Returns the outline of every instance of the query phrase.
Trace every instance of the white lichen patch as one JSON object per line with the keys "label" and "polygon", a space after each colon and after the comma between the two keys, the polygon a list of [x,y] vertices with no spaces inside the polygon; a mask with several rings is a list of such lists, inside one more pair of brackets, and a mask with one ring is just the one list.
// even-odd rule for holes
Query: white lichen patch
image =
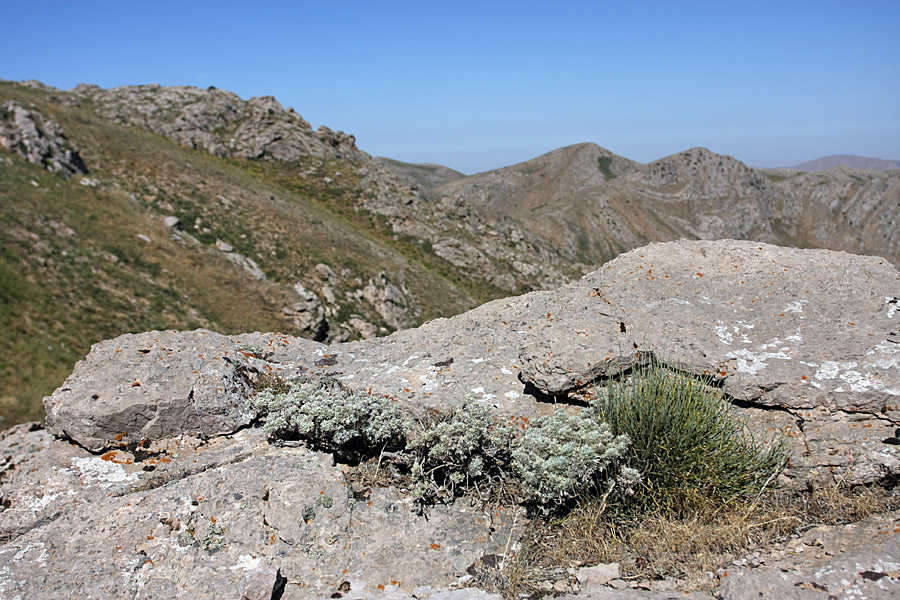
{"label": "white lichen patch", "polygon": [[428,392],[438,389],[437,376],[441,372],[441,368],[433,365],[427,367],[424,374],[417,375],[422,386],[420,390]]}
{"label": "white lichen patch", "polygon": [[437,389],[437,383],[436,379],[432,375],[430,378],[429,374],[425,374],[417,376],[422,385],[422,391],[432,391]]}
{"label": "white lichen patch", "polygon": [[783,348],[776,352],[760,351],[756,352],[745,348],[729,352],[725,357],[735,359],[738,372],[756,375],[762,370],[767,367],[766,361],[771,359],[786,360],[793,358],[787,354]]}
{"label": "white lichen patch", "polygon": [[38,513],[48,507],[53,501],[62,496],[72,496],[78,493],[74,490],[68,490],[65,492],[61,492],[50,494],[45,493],[40,498],[31,496],[24,498],[25,505],[34,513]]}
{"label": "white lichen patch", "polygon": [[[858,393],[871,391],[882,392],[892,395],[900,395],[900,388],[890,386],[885,384],[882,376],[868,369],[872,368],[880,370],[900,368],[898,361],[897,351],[890,347],[880,345],[866,353],[870,357],[880,350],[885,352],[887,356],[869,362],[864,371],[860,370],[858,361],[827,361],[820,363],[803,362],[803,364],[817,369],[812,385],[818,389],[822,389],[821,383],[826,381],[839,384],[833,391],[838,392],[850,391]],[[843,382],[846,386],[837,382]]]}
{"label": "white lichen patch", "polygon": [[513,373],[505,366],[501,368],[501,373],[504,375],[512,375]]}
{"label": "white lichen patch", "polygon": [[479,401],[483,402],[491,400],[496,397],[496,394],[486,392],[485,388],[481,386],[473,388],[469,391],[473,394],[478,394],[482,397],[476,399]]}
{"label": "white lichen patch", "polygon": [[78,457],[74,457],[71,461],[72,466],[78,468],[81,474],[81,477],[85,485],[92,485],[96,484],[104,487],[109,487],[117,483],[137,482],[141,476],[139,472],[128,474],[121,465],[109,461],[105,461],[98,457],[84,458]]}
{"label": "white lichen patch", "polygon": [[505,393],[505,397],[510,400],[514,400],[518,399],[521,395],[517,392],[515,391],[509,391]]}
{"label": "white lichen patch", "polygon": [[786,313],[803,313],[803,305],[809,301],[804,300],[800,300],[788,304],[785,308],[783,312]]}
{"label": "white lichen patch", "polygon": [[880,343],[875,346],[876,347],[866,352],[867,356],[872,356],[879,355],[881,356],[870,363],[870,366],[881,369],[895,369],[900,370],[900,346],[893,344],[886,344]]}
{"label": "white lichen patch", "polygon": [[900,309],[900,300],[896,297],[885,297],[885,300],[888,307],[887,314],[887,318],[892,318]]}
{"label": "white lichen patch", "polygon": [[229,567],[229,569],[233,571],[242,570],[249,570],[258,568],[262,563],[262,558],[249,555],[240,555],[238,558],[238,563]]}
{"label": "white lichen patch", "polygon": [[792,335],[784,337],[786,342],[790,342],[796,344],[802,342],[803,340],[801,333],[799,328],[797,328],[796,333]]}
{"label": "white lichen patch", "polygon": [[754,325],[745,323],[739,320],[732,325],[725,325],[723,321],[719,320],[718,325],[714,326],[717,336],[722,343],[726,345],[731,345],[734,343],[736,336],[739,336],[739,341],[744,344],[752,344],[752,340],[747,336],[747,331],[753,329]]}
{"label": "white lichen patch", "polygon": [[728,327],[723,325],[716,325],[715,329],[717,336],[722,343],[726,345],[731,345],[733,342],[733,336],[731,332],[729,332]]}

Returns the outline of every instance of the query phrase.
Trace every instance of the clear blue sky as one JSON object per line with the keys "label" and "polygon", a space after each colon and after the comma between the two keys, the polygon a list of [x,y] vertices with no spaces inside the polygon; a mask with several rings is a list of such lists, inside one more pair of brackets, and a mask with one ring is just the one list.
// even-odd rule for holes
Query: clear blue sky
{"label": "clear blue sky", "polygon": [[317,126],[321,124],[356,135],[359,146],[367,152],[413,162],[436,162],[470,173],[525,160],[566,144],[590,141],[643,163],[698,145],[732,155],[754,166],[790,165],[828,154],[853,154],[900,159],[900,1],[715,1],[475,2],[385,1],[285,2],[171,1],[48,2],[0,0],[4,24],[0,79],[38,79],[65,90],[83,81],[105,87],[152,82],[228,88],[241,96],[272,95]]}

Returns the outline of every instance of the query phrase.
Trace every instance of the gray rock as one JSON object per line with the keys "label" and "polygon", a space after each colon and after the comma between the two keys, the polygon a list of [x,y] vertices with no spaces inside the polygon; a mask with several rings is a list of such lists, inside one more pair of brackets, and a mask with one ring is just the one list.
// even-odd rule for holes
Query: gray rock
{"label": "gray rock", "polygon": [[75,173],[87,173],[88,170],[76,147],[70,143],[61,126],[55,121],[46,117],[35,108],[29,109],[14,101],[10,100],[0,106],[0,147],[17,153],[29,162],[42,165],[49,171],[68,176]]}
{"label": "gray rock", "polygon": [[120,123],[147,129],[188,147],[201,149],[217,157],[234,156],[292,161],[306,157],[341,158],[356,162],[365,160],[369,157],[357,148],[353,136],[322,128],[317,132],[292,109],[286,109],[271,96],[255,97],[245,101],[232,92],[212,88],[205,90],[188,86],[164,87],[153,84],[121,87],[105,90],[95,86],[80,85],[69,92],[77,97],[91,100],[96,111],[103,116]]}
{"label": "gray rock", "polygon": [[[757,243],[728,241],[657,243],[625,254],[575,283],[557,290],[495,301],[451,319],[439,319],[389,337],[332,346],[313,357],[293,356],[293,363],[316,372],[329,372],[349,383],[391,396],[415,411],[425,406],[449,410],[462,404],[467,396],[492,405],[504,414],[529,417],[553,409],[545,400],[565,396],[651,353],[670,365],[721,380],[727,392],[744,403],[743,414],[761,430],[784,430],[798,442],[788,475],[799,486],[808,478],[839,476],[857,484],[897,472],[900,462],[896,447],[881,442],[892,436],[900,418],[900,308],[900,275],[886,260],[834,252],[786,249]],[[331,357],[327,369],[315,365],[325,353]]]}
{"label": "gray rock", "polygon": [[[720,597],[726,600],[742,600],[748,597],[796,600],[830,598],[866,598],[872,600],[895,598],[900,594],[900,536],[897,532],[896,514],[891,517],[876,517],[862,523],[842,526],[839,532],[832,532],[829,546],[837,550],[836,556],[830,557],[821,553],[813,557],[805,553],[777,562],[764,569],[743,569],[732,572],[721,578]],[[817,537],[818,532],[814,530],[807,533]],[[846,551],[841,552],[838,547],[845,547]]]}
{"label": "gray rock", "polygon": [[585,587],[598,586],[606,584],[615,579],[620,578],[620,565],[617,563],[609,563],[607,564],[600,564],[590,567],[584,567],[579,569],[576,573],[576,577],[580,584]]}
{"label": "gray rock", "polygon": [[299,335],[317,341],[324,341],[328,334],[329,327],[324,306],[318,296],[298,282],[293,288],[299,297],[299,301],[290,306],[282,309],[283,313],[290,318],[294,324]]}
{"label": "gray rock", "polygon": [[713,600],[714,596],[704,592],[695,591],[689,592],[680,591],[674,592],[660,592],[636,589],[615,589],[606,587],[583,590],[577,595],[556,596],[558,600],[676,600]]}
{"label": "gray rock", "polygon": [[228,338],[213,332],[199,330],[186,335],[175,332],[149,332],[135,335],[129,334],[94,345],[89,355],[77,364],[73,373],[59,389],[44,399],[48,430],[57,435],[71,439],[91,451],[98,452],[138,442],[143,438],[155,440],[185,433],[206,436],[227,434],[249,424],[255,415],[245,405],[250,386],[242,370],[250,365],[251,360]]}
{"label": "gray rock", "polygon": [[280,569],[270,566],[268,567],[257,568],[248,571],[244,578],[244,589],[240,600],[270,600],[275,596],[282,593],[286,584],[286,580],[281,576]]}
{"label": "gray rock", "polygon": [[361,292],[362,297],[370,303],[389,326],[396,330],[408,328],[415,324],[420,316],[420,311],[416,306],[410,293],[402,284],[398,286],[390,281],[385,273],[381,273],[375,278],[371,279]]}
{"label": "gray rock", "polygon": [[150,456],[143,458],[121,451],[111,460],[84,456],[82,450],[54,440],[57,464],[52,468],[38,452],[19,463],[16,482],[0,483],[0,494],[16,503],[28,501],[27,491],[45,487],[43,501],[56,518],[19,534],[0,547],[0,596],[49,599],[93,596],[102,598],[251,597],[251,591],[278,586],[277,568],[286,581],[283,598],[329,598],[346,580],[355,598],[395,591],[403,598],[420,585],[446,589],[466,567],[487,552],[498,552],[510,538],[514,515],[502,516],[461,502],[451,507],[435,507],[427,517],[415,515],[408,500],[395,490],[373,489],[367,501],[356,501],[340,468],[333,465],[332,457],[300,448],[270,447],[260,429],[250,429],[206,442],[185,437],[148,448]]}
{"label": "gray rock", "polygon": [[184,231],[184,225],[182,221],[178,217],[174,216],[168,216],[163,219],[164,226],[180,231]]}
{"label": "gray rock", "polygon": [[[383,338],[329,346],[281,334],[256,333],[227,337],[209,332],[151,332],[98,343],[65,384],[46,400],[48,431],[21,426],[0,437],[0,495],[6,504],[0,514],[0,597],[27,596],[38,588],[42,598],[64,598],[85,591],[104,597],[239,597],[247,591],[248,573],[275,567],[287,580],[283,598],[328,598],[347,582],[346,598],[406,598],[419,587],[446,590],[486,553],[500,554],[518,537],[526,519],[512,511],[489,511],[463,502],[433,508],[426,519],[413,513],[408,495],[396,489],[373,488],[359,501],[333,458],[301,447],[270,447],[246,407],[249,372],[332,374],[347,386],[389,396],[411,415],[461,406],[468,395],[506,416],[530,418],[550,411],[617,365],[628,366],[651,353],[664,362],[699,376],[717,377],[755,429],[784,431],[798,439],[788,476],[797,486],[826,476],[861,483],[896,474],[899,463],[895,445],[882,443],[897,429],[900,388],[900,274],[883,259],[727,241],[656,244],[625,254],[580,281],[560,289],[492,302],[467,313]],[[810,560],[800,542],[789,563],[758,557],[767,567],[724,575],[720,596],[737,599],[762,589],[778,597],[801,597],[807,593],[858,591],[877,598],[895,594],[899,568],[896,528],[878,524],[856,536],[876,543],[826,543],[832,554],[847,545],[847,553]],[[584,586],[580,598],[668,598],[673,592]],[[75,439],[80,448],[50,435]]]}
{"label": "gray rock", "polygon": [[234,252],[224,252],[225,257],[231,262],[245,271],[258,280],[262,281],[266,281],[267,277],[265,273],[254,260],[242,254]]}
{"label": "gray rock", "polygon": [[218,238],[215,243],[215,249],[220,252],[232,263],[245,271],[255,278],[261,281],[266,281],[267,277],[265,273],[254,260],[240,253],[234,251],[234,247],[230,244]]}
{"label": "gray rock", "polygon": [[215,243],[216,249],[224,253],[232,253],[234,249],[232,245],[227,243],[220,239],[217,239]]}

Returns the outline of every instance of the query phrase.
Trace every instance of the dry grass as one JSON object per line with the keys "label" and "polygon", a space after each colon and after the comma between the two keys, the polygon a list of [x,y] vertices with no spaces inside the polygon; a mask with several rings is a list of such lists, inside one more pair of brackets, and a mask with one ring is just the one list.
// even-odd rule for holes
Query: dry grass
{"label": "dry grass", "polygon": [[540,586],[545,581],[572,580],[568,568],[615,562],[620,564],[623,580],[651,580],[677,576],[683,589],[709,590],[718,585],[714,573],[742,555],[763,548],[816,525],[856,522],[874,514],[900,508],[900,492],[877,486],[852,488],[833,484],[803,493],[773,492],[755,502],[739,505],[710,506],[681,518],[663,514],[629,515],[620,507],[604,511],[597,503],[583,502],[561,520],[533,522],[516,554],[493,569],[479,569],[473,584],[509,598],[518,598],[522,593],[536,598],[546,593]]}

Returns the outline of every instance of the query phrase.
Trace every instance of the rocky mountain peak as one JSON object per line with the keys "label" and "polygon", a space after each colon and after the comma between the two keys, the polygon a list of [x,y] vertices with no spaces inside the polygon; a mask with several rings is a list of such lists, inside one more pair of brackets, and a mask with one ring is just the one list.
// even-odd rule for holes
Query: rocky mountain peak
{"label": "rocky mountain peak", "polygon": [[700,146],[658,160],[648,165],[649,178],[653,185],[665,188],[683,189],[688,193],[704,195],[720,194],[748,187],[763,189],[766,185],[766,179],[756,173],[745,164],[731,156],[718,154]]}
{"label": "rocky mountain peak", "polygon": [[212,87],[205,90],[191,86],[164,87],[156,84],[101,89],[95,86],[79,85],[70,92],[93,103],[96,113],[120,123],[144,128],[164,136],[182,145],[202,150],[219,157],[234,156],[257,159],[295,161],[305,157],[348,160],[352,162],[364,161],[369,157],[356,147],[354,138],[341,132],[335,133],[326,128],[314,132],[310,124],[292,109],[285,109],[273,96],[258,96],[244,101],[237,94]]}

